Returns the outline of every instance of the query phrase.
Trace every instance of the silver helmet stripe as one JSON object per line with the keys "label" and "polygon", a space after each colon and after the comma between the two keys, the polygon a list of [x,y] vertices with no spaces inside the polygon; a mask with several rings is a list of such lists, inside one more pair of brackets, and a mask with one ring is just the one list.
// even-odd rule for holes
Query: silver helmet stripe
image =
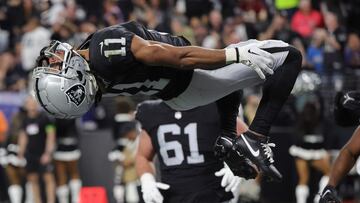
{"label": "silver helmet stripe", "polygon": [[47,112],[53,115],[55,114],[51,112],[46,108],[46,106],[42,101],[40,96],[40,92],[38,86],[38,84],[39,78],[37,78],[35,83],[36,93],[36,97],[37,97],[40,104]]}

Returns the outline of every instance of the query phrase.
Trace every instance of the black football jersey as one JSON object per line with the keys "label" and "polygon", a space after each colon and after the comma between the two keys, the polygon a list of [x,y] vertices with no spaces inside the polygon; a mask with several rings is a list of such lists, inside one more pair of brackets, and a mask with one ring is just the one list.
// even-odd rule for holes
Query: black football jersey
{"label": "black football jersey", "polygon": [[147,29],[142,25],[136,22],[132,21],[130,22],[116,25],[102,29],[92,34],[79,48],[89,48],[90,66],[91,70],[96,74],[98,80],[101,80],[105,87],[107,94],[111,94],[129,96],[138,94],[153,95],[166,100],[175,97],[185,90],[191,79],[193,70],[183,70],[167,67],[146,65],[136,60],[131,51],[131,45],[134,34],[146,40],[158,41],[176,46],[185,46],[190,44],[185,38],[176,36]]}
{"label": "black football jersey", "polygon": [[213,147],[216,139],[220,133],[219,117],[216,104],[212,104],[181,112],[173,110],[160,100],[154,101],[147,101],[140,104],[137,109],[136,118],[141,124],[143,129],[147,131],[150,136],[155,151],[159,158],[162,183],[163,182],[171,185],[169,193],[181,194],[195,192],[207,188],[219,188],[221,179],[215,176],[214,173],[223,167],[223,163],[217,159],[214,155]]}
{"label": "black football jersey", "polygon": [[44,152],[46,144],[46,129],[49,128],[54,128],[54,124],[45,113],[41,112],[37,117],[33,118],[26,116],[23,121],[21,128],[27,135],[28,139],[28,143],[26,149],[25,155],[26,157],[31,156],[38,156],[40,157]]}

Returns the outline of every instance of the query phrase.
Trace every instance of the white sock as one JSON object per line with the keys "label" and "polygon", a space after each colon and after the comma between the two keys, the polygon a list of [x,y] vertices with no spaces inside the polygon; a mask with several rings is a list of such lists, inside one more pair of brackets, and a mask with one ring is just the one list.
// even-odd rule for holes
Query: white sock
{"label": "white sock", "polygon": [[79,196],[80,190],[82,186],[82,183],[80,179],[72,179],[72,181],[71,179],[69,183],[71,194],[71,198],[72,196],[71,201],[72,203],[76,203],[79,202]]}
{"label": "white sock", "polygon": [[67,185],[63,185],[58,187],[57,186],[56,193],[59,203],[68,203],[69,201],[69,189]]}
{"label": "white sock", "polygon": [[296,188],[296,197],[297,203],[305,203],[307,202],[307,198],[309,194],[309,187],[306,185],[297,185]]}
{"label": "white sock", "polygon": [[137,182],[135,181],[128,183],[125,185],[125,190],[126,196],[125,194],[126,202],[139,202],[139,196],[137,188]]}
{"label": "white sock", "polygon": [[328,183],[329,181],[329,176],[322,176],[322,177],[319,182],[319,193],[321,193]]}
{"label": "white sock", "polygon": [[22,187],[19,185],[11,185],[10,187],[9,185],[8,192],[9,196],[11,201],[11,203],[21,203],[21,201],[23,193]]}
{"label": "white sock", "polygon": [[125,189],[123,185],[115,185],[113,189],[113,194],[115,199],[117,203],[123,203],[124,201],[124,199]]}
{"label": "white sock", "polygon": [[316,194],[314,199],[314,203],[318,203],[320,199],[320,194],[321,194],[323,190],[326,186],[327,185],[329,180],[329,176],[322,176],[322,177],[319,182],[319,187],[318,194]]}
{"label": "white sock", "polygon": [[25,186],[26,196],[26,198],[25,203],[33,203],[34,201],[34,197],[32,188],[32,184],[29,182],[27,182]]}

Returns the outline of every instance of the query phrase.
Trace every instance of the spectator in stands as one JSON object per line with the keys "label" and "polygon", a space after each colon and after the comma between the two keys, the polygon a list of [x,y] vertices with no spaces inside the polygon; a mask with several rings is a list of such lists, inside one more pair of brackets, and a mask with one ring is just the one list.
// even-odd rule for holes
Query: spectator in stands
{"label": "spectator in stands", "polygon": [[78,32],[78,27],[70,21],[65,21],[67,22],[59,23],[55,23],[52,27],[52,31],[51,40],[55,40],[62,41],[66,42],[70,44],[73,44],[75,39],[74,38],[74,34]]}
{"label": "spectator in stands", "polygon": [[21,129],[18,140],[19,146],[19,151],[18,155],[20,159],[26,158],[27,163],[26,166],[27,180],[31,185],[31,192],[27,193],[27,198],[30,202],[41,203],[42,201],[39,180],[41,174],[45,182],[46,202],[49,203],[55,203],[55,182],[53,174],[52,156],[55,146],[55,127],[45,113],[40,111],[38,104],[32,96],[29,96],[25,102],[26,115],[22,123]]}
{"label": "spectator in stands", "polygon": [[[294,46],[298,49],[299,49],[303,56],[307,55],[306,54],[305,50],[305,46],[302,39],[300,35],[292,30],[290,28],[289,22],[286,16],[283,14],[277,13],[273,18],[271,23],[266,30],[266,31],[259,34],[259,39],[261,40],[265,40],[274,39],[281,40],[293,45]],[[304,65],[306,63],[306,59],[304,56],[302,64]]]}
{"label": "spectator in stands", "polygon": [[343,57],[344,49],[347,38],[346,31],[339,23],[338,18],[335,13],[329,12],[325,14],[325,19],[326,31],[324,49],[324,65],[326,76],[326,78],[324,82],[328,88],[335,88],[336,92],[341,90],[343,84],[342,80],[344,64]]}
{"label": "spectator in stands", "polygon": [[208,30],[204,24],[203,24],[199,18],[195,17],[194,17],[190,19],[190,27],[193,29],[194,33],[195,41],[197,45],[201,45],[208,34]]}
{"label": "spectator in stands", "polygon": [[118,24],[124,21],[123,19],[123,15],[121,9],[117,6],[116,1],[112,0],[105,0],[103,4],[104,14],[103,16],[105,23],[106,26],[109,26]]}
{"label": "spectator in stands", "polygon": [[323,25],[323,20],[322,16],[320,12],[312,8],[310,0],[300,0],[299,9],[294,15],[292,18],[291,22],[291,26],[292,30],[296,32],[305,38],[309,38],[317,27],[322,27]]}
{"label": "spectator in stands", "polygon": [[350,33],[348,36],[347,44],[345,48],[345,64],[349,67],[353,69],[360,69],[360,39],[358,34],[356,33]]}
{"label": "spectator in stands", "polygon": [[[41,22],[47,26],[51,26],[55,24],[55,23],[64,22],[65,14],[65,6],[62,0],[51,0],[51,4],[47,10],[41,14]],[[44,2],[43,4],[45,4]]]}
{"label": "spectator in stands", "polygon": [[75,33],[74,38],[74,47],[78,47],[89,35],[95,32],[97,28],[96,25],[88,21],[83,21],[80,25],[77,33]]}
{"label": "spectator in stands", "polygon": [[13,62],[11,57],[12,57],[10,53],[6,52],[1,54],[0,55],[0,61],[1,59],[0,68],[0,90],[4,90],[8,87],[6,85],[7,73],[8,69],[10,69],[12,62]]}
{"label": "spectator in stands", "polygon": [[307,49],[307,56],[306,54],[307,62],[307,66],[311,67],[312,68],[318,73],[321,75],[324,71],[324,42],[326,35],[326,31],[323,29],[316,29],[312,37],[311,42]]}
{"label": "spectator in stands", "polygon": [[49,44],[50,38],[50,31],[42,26],[41,25],[38,17],[32,16],[27,22],[23,29],[25,33],[22,37],[21,42],[21,47],[22,45],[21,52],[21,60],[23,67],[25,71],[30,71],[34,68],[37,56],[41,49],[48,44]]}
{"label": "spectator in stands", "polygon": [[243,13],[244,11],[243,17],[244,17],[246,22],[253,23],[255,23],[260,19],[264,12],[267,12],[266,9],[264,2],[265,1],[259,0],[241,0],[243,1],[239,1],[239,8],[240,8]]}
{"label": "spectator in stands", "polygon": [[65,1],[64,1],[66,8],[65,13],[65,17],[66,21],[71,21],[69,22],[77,23],[82,21],[85,20],[86,14],[86,12],[77,4],[76,0],[67,0]]}
{"label": "spectator in stands", "polygon": [[16,40],[23,34],[22,28],[32,16],[35,16],[39,14],[34,5],[33,1],[31,0],[10,0],[5,3],[7,4],[5,16],[4,29],[9,30],[11,39],[10,43],[10,47],[14,45]]}
{"label": "spectator in stands", "polygon": [[27,74],[23,68],[23,67],[20,61],[20,54],[21,50],[20,50],[19,46],[17,46],[14,52],[7,52],[7,54],[9,62],[6,74],[6,78],[5,82],[7,91],[19,92],[28,90],[27,89]]}
{"label": "spectator in stands", "polygon": [[223,29],[223,19],[220,11],[218,10],[211,10],[209,14],[209,29],[212,31],[220,33]]}
{"label": "spectator in stands", "polygon": [[267,20],[265,19],[261,20],[260,19],[261,23],[256,23],[256,25],[254,25],[254,23],[249,22],[248,23],[244,17],[244,13],[236,9],[235,12],[235,17],[234,15],[233,20],[235,32],[239,37],[240,39],[240,41],[244,41],[257,38],[258,33],[257,29],[262,29],[257,26],[263,26],[262,23],[262,22]]}
{"label": "spectator in stands", "polygon": [[8,31],[1,28],[1,24],[0,26],[0,54],[7,50],[9,47],[10,36]]}
{"label": "spectator in stands", "polygon": [[187,19],[184,17],[180,17],[180,16],[178,17],[172,17],[170,26],[171,28],[171,32],[173,35],[182,36],[183,36],[190,41],[191,44],[196,44],[195,41],[194,31],[187,25]]}

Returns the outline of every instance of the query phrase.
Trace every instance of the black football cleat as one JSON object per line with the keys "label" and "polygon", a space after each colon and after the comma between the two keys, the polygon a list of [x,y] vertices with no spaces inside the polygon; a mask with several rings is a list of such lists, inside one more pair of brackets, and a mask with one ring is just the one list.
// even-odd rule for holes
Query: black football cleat
{"label": "black football cleat", "polygon": [[258,175],[258,171],[256,166],[248,159],[244,156],[242,155],[233,148],[234,144],[234,140],[228,136],[222,135],[217,138],[214,149],[215,155],[215,156],[226,163],[234,174],[234,175],[245,178],[246,179],[254,179]]}
{"label": "black football cleat", "polygon": [[248,131],[236,138],[234,147],[238,152],[251,160],[257,167],[267,180],[272,181],[281,181],[282,177],[280,173],[273,164],[274,162],[273,157],[273,153],[270,147],[275,147],[275,143],[268,143],[268,137],[261,137],[254,134]]}

